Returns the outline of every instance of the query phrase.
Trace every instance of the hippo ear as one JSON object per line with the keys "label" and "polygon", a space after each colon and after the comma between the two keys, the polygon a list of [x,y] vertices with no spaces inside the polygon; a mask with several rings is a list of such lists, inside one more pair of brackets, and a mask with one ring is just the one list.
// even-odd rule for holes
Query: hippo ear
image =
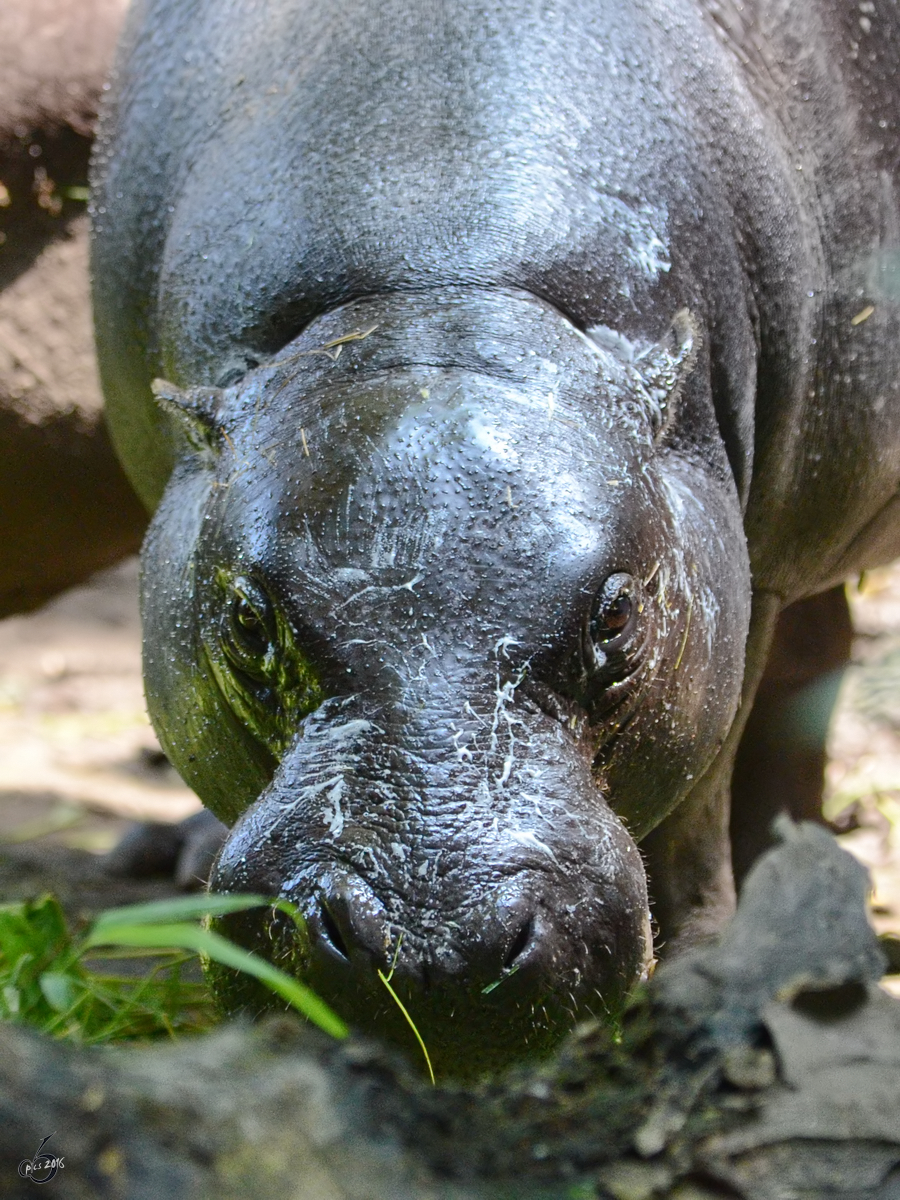
{"label": "hippo ear", "polygon": [[151,384],[151,389],[160,407],[172,417],[194,450],[205,457],[219,455],[223,439],[223,431],[219,422],[219,407],[222,394],[221,388],[199,387],[184,390],[163,379],[154,379]]}
{"label": "hippo ear", "polygon": [[655,443],[659,443],[672,424],[683,387],[695,365],[701,341],[698,324],[692,314],[685,308],[676,313],[664,338],[635,359],[634,366],[640,378],[649,401],[649,413]]}

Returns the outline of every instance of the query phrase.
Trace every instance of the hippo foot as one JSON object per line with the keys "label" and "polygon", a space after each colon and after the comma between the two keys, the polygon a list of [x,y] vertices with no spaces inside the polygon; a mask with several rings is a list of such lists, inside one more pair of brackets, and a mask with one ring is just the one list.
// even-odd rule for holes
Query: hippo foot
{"label": "hippo foot", "polygon": [[138,823],[127,832],[119,843],[104,859],[104,867],[110,874],[135,878],[165,875],[172,877],[179,888],[185,891],[199,890],[206,886],[215,859],[227,835],[227,827],[205,809],[176,824]]}

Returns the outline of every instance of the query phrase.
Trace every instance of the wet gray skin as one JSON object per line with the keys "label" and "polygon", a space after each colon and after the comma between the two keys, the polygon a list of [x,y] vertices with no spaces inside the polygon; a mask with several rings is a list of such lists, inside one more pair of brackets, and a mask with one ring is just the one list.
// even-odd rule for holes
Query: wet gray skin
{"label": "wet gray skin", "polygon": [[[380,1031],[408,1046],[411,1035],[376,973],[389,972],[440,1070],[484,1069],[550,1046],[579,1016],[613,1014],[651,956],[645,877],[636,841],[680,800],[715,754],[737,706],[748,614],[715,564],[736,559],[741,589],[748,591],[739,509],[731,476],[677,449],[678,423],[713,420],[690,387],[696,350],[692,320],[682,312],[662,344],[634,349],[632,362],[595,343],[551,307],[525,294],[455,290],[437,299],[397,295],[359,301],[318,318],[283,352],[229,389],[156,389],[191,440],[152,525],[143,560],[148,704],[167,751],[231,831],[210,883],[215,891],[277,894],[296,902],[305,919],[302,931],[260,912],[228,922],[230,931],[303,978],[357,1028]],[[218,976],[230,1006],[255,1006],[260,998],[233,978]]]}

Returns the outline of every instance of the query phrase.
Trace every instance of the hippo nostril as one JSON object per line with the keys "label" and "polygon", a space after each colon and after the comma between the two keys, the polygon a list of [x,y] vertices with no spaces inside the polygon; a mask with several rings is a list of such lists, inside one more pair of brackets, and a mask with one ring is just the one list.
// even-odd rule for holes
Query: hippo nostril
{"label": "hippo nostril", "polygon": [[533,918],[529,917],[519,929],[510,946],[503,963],[503,969],[508,970],[514,966],[515,962],[523,953],[530,943],[534,925]]}
{"label": "hippo nostril", "polygon": [[333,949],[343,958],[349,961],[349,954],[345,942],[338,926],[325,904],[321,903],[319,909],[319,914],[322,933]]}

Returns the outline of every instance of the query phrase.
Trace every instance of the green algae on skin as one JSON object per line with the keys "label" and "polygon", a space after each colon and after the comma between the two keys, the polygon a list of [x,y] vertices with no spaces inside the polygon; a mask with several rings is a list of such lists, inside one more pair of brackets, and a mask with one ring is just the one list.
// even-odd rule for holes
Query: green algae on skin
{"label": "green algae on skin", "polygon": [[320,706],[326,697],[320,681],[308,658],[299,648],[291,625],[262,589],[250,579],[220,568],[216,578],[223,611],[215,624],[216,640],[206,642],[207,655],[217,684],[237,717],[279,761],[295,736],[301,720]]}

